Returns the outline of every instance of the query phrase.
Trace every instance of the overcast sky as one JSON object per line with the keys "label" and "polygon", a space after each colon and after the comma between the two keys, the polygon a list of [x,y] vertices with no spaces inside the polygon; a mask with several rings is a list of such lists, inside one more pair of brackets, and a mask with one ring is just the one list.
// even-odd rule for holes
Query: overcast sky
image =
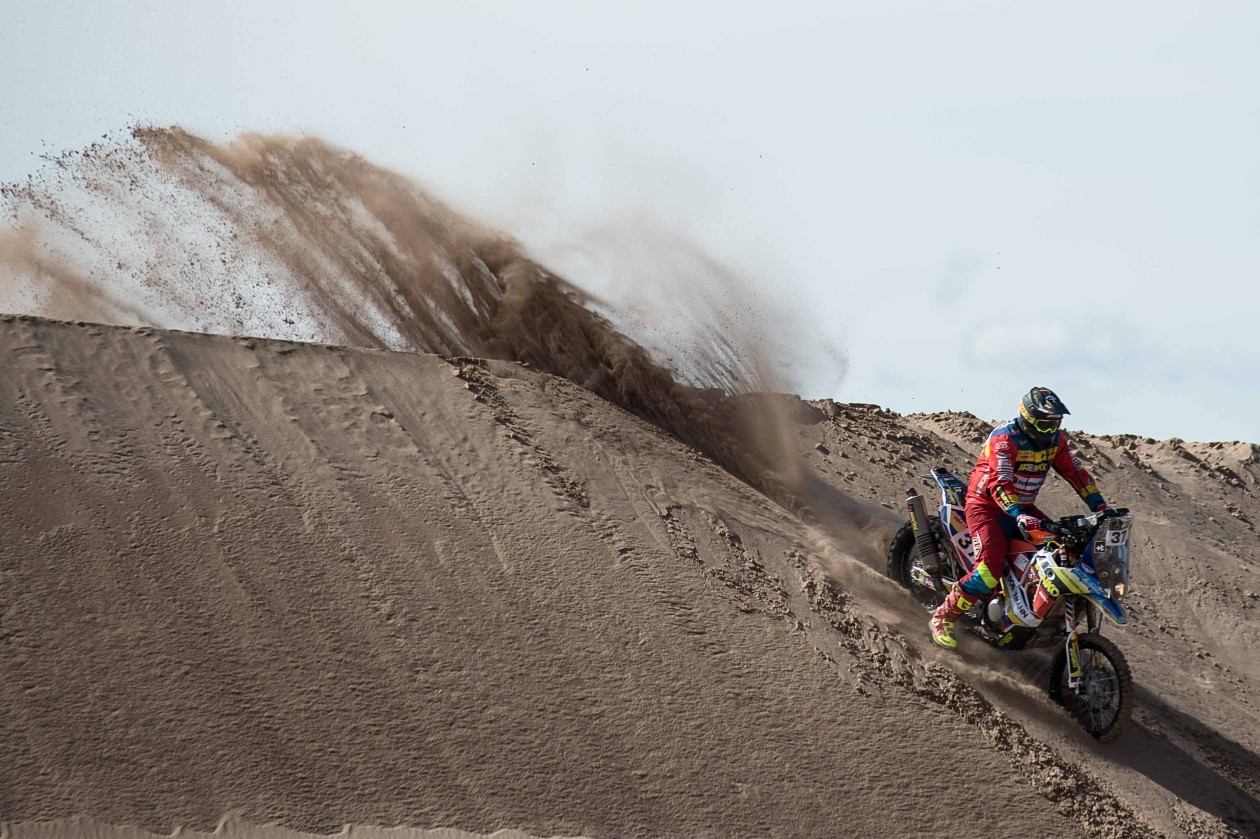
{"label": "overcast sky", "polygon": [[628,249],[679,236],[743,274],[788,316],[773,326],[804,347],[838,345],[849,363],[827,365],[803,351],[798,386],[809,396],[873,402],[901,411],[957,409],[992,419],[1010,416],[1020,394],[1034,384],[1055,388],[1074,413],[1067,427],[1168,437],[1260,440],[1260,2],[979,3],[391,2],[7,2],[0,32],[0,180],[17,180],[40,168],[39,153],[77,148],[137,121],[181,124],[217,140],[245,131],[311,132],[417,178],[455,206],[516,234],[536,256],[580,284],[607,291]]}

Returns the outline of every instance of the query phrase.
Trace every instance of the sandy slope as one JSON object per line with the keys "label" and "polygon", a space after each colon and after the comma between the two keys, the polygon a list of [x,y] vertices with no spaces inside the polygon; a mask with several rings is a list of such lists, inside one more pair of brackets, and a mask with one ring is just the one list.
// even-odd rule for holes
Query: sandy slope
{"label": "sandy slope", "polygon": [[[1248,835],[1260,835],[1260,695],[1257,691],[1260,664],[1254,652],[1260,642],[1260,538],[1255,527],[1260,506],[1260,446],[1241,442],[1204,444],[1073,433],[1072,438],[1110,501],[1131,507],[1137,518],[1130,628],[1112,634],[1126,652],[1138,684],[1138,701],[1130,731],[1118,742],[1105,748],[1045,730],[1039,700],[997,701],[1035,732],[1054,738],[1057,749],[1106,776],[1113,789],[1164,831],[1213,836],[1201,817],[1203,811]],[[966,476],[991,425],[967,414],[898,415],[875,406],[816,403],[825,420],[800,429],[799,450],[826,484],[844,487],[873,504],[898,508],[908,486],[935,494],[935,484],[920,477],[931,465],[942,464]],[[1040,684],[1045,676],[1044,660],[1035,655],[998,655],[977,640],[966,639],[965,656],[997,674]],[[1055,477],[1047,485],[1041,506],[1055,516],[1084,510],[1067,483]],[[884,569],[883,542],[873,538],[864,546],[849,538],[853,553],[873,568]],[[968,672],[968,677],[992,695],[993,686],[984,676]],[[843,539],[848,523],[842,518],[827,525]]]}
{"label": "sandy slope", "polygon": [[[57,839],[64,836],[85,837],[89,839],[157,839],[161,836],[177,835],[182,839],[308,839],[329,834],[314,834],[274,825],[255,825],[233,816],[225,819],[212,830],[204,831],[181,829],[174,833],[159,834],[132,827],[115,827],[95,820],[79,817],[43,822],[30,822],[11,826],[5,835],[15,839]],[[343,836],[349,839],[536,839],[526,832],[515,830],[502,830],[487,834],[472,833],[452,828],[422,829],[399,827],[384,828],[347,825],[333,835]]]}
{"label": "sandy slope", "polygon": [[[214,827],[224,812],[304,831],[336,831],[346,823],[589,836],[947,835],[951,830],[1032,835],[1201,836],[1260,833],[1255,593],[1260,590],[1256,449],[1094,438],[1086,448],[1110,497],[1138,509],[1144,537],[1136,629],[1122,638],[1143,688],[1133,730],[1112,748],[1096,747],[1040,697],[1041,662],[969,645],[955,658],[924,645],[923,617],[878,571],[900,497],[930,461],[965,469],[982,423],[964,416],[903,417],[858,406],[802,405],[792,434],[812,468],[790,513],[669,435],[571,383],[510,363],[0,317],[0,528],[5,543],[0,575],[0,819],[14,835],[75,814],[150,831]],[[84,832],[83,823],[60,823],[53,832]]]}

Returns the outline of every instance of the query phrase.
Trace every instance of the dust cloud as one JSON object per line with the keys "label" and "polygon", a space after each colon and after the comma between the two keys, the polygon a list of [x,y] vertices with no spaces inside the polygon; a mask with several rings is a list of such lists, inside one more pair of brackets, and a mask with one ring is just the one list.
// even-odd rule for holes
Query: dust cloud
{"label": "dust cloud", "polygon": [[58,318],[511,360],[569,379],[660,426],[709,455],[742,479],[782,496],[799,480],[784,400],[760,395],[781,391],[792,366],[788,336],[797,332],[780,311],[760,300],[754,284],[683,238],[640,223],[633,229],[588,231],[582,243],[594,253],[634,254],[618,264],[616,298],[598,299],[530,258],[512,237],[478,224],[436,200],[412,180],[313,137],[246,135],[220,145],[178,128],[136,127],[129,134],[56,156],[25,182],[0,187],[11,228],[0,235],[0,310]]}

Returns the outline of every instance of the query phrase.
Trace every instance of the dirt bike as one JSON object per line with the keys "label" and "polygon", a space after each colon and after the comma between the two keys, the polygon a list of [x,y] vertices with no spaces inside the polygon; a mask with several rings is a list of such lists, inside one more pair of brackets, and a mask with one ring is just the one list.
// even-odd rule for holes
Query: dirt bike
{"label": "dirt bike", "polygon": [[[1103,619],[1121,628],[1129,623],[1122,601],[1128,581],[1129,543],[1132,517],[1126,509],[1117,509],[1086,516],[1068,516],[1011,539],[1006,569],[995,591],[962,616],[960,623],[1000,650],[1019,650],[1058,645],[1051,667],[1049,695],[1095,738],[1107,743],[1118,737],[1131,716],[1133,688],[1130,669],[1118,646],[1100,634]],[[938,465],[930,473],[942,492],[939,517],[928,517],[923,497],[913,488],[907,491],[908,520],[893,538],[888,555],[888,575],[909,590],[925,609],[935,611],[957,581],[975,566],[974,548],[964,515],[966,488],[958,478]]]}

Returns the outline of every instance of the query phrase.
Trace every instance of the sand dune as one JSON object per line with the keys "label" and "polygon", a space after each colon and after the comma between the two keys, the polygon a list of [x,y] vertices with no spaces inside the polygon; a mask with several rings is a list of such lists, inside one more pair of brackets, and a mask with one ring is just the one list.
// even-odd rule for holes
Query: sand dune
{"label": "sand dune", "polygon": [[[1254,444],[1075,436],[1108,497],[1137,514],[1131,629],[1116,633],[1139,686],[1132,726],[1114,745],[1098,746],[1045,697],[1046,656],[1001,654],[968,637],[953,656],[926,641],[925,615],[883,572],[906,488],[936,462],[966,475],[989,424],[967,414],[900,415],[871,406],[779,397],[747,335],[714,328],[680,364],[664,366],[571,284],[530,260],[516,243],[455,214],[407,180],[313,139],[247,137],[222,147],[179,130],[140,130],[131,142],[60,157],[41,177],[0,191],[15,225],[0,236],[0,308],[68,319],[0,315],[0,828],[5,836],[140,836],[185,831],[288,837],[295,831],[376,836],[894,836],[976,834],[1211,837],[1260,835],[1260,623],[1260,449]],[[1067,514],[1080,504],[1056,479],[1043,506]]]}
{"label": "sand dune", "polygon": [[[882,506],[926,459],[963,455],[948,439],[980,424],[955,417],[900,417],[870,408],[822,404],[795,428],[819,486],[865,506],[868,542],[830,538],[855,518],[806,524],[690,447],[572,383],[510,363],[5,317],[1,323],[4,570],[0,726],[6,734],[0,815],[10,826],[80,815],[146,830],[211,829],[231,810],[245,821],[327,833],[348,824],[524,831],[534,836],[927,834],[967,820],[980,832],[1004,832],[1015,812],[1028,833],[1225,835],[1257,825],[1253,633],[1245,618],[1255,599],[1241,592],[1209,621],[1203,602],[1256,573],[1256,556],[1234,550],[1250,531],[1243,518],[1218,517],[1199,564],[1181,556],[1176,520],[1204,508],[1171,502],[1180,479],[1229,497],[1248,519],[1257,467],[1241,447],[1202,448],[1197,462],[1145,442],[1091,440],[1108,483],[1148,510],[1138,629],[1124,637],[1144,689],[1135,730],[1111,750],[1091,745],[1028,684],[1023,665],[989,660],[974,643],[954,662],[921,644],[921,617],[873,570]],[[1178,565],[1208,578],[1204,591],[1174,608]],[[997,790],[1005,806],[971,811],[974,789]]]}

